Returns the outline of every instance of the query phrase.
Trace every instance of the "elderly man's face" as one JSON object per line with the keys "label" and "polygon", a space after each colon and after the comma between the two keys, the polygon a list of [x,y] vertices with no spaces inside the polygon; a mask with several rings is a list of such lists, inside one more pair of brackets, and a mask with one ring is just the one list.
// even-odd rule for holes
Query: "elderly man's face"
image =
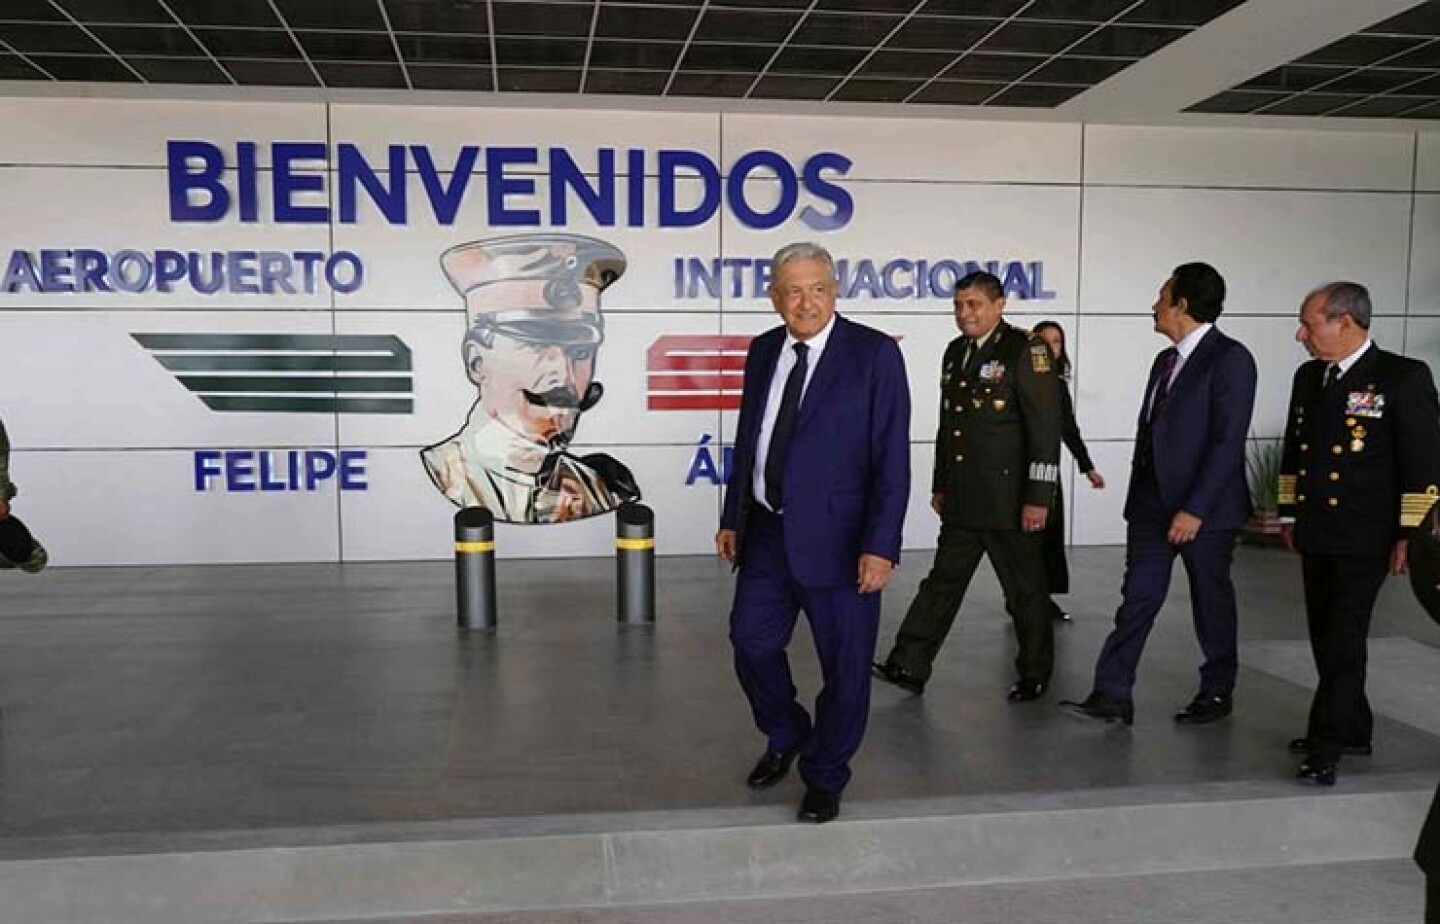
{"label": "elderly man's face", "polygon": [[1313,295],[1302,304],[1296,338],[1306,349],[1312,357],[1333,362],[1342,359],[1352,351],[1348,343],[1354,338],[1349,332],[1354,323],[1348,314],[1333,319],[1326,317],[1326,299],[1324,295]]}
{"label": "elderly man's face", "polygon": [[[533,344],[497,332],[489,348],[470,341],[467,345],[467,361],[472,379],[480,389],[480,406],[488,416],[501,422],[515,432],[553,448],[563,448],[573,436],[581,412],[577,405],[593,381],[597,344]],[[533,396],[569,394],[568,407],[535,403],[525,392]]]}
{"label": "elderly man's face", "polygon": [[783,319],[788,330],[798,340],[809,340],[825,328],[835,314],[838,285],[824,259],[793,259],[782,265],[776,273],[770,287],[770,295],[773,306]]}

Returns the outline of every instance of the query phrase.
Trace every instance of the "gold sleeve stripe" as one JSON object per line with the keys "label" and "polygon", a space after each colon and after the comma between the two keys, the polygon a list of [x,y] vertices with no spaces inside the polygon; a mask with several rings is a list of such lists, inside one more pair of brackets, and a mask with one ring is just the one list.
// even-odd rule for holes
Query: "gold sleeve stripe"
{"label": "gold sleeve stripe", "polygon": [[638,550],[653,549],[656,541],[652,538],[646,539],[630,539],[617,537],[615,541],[616,547],[623,550]]}
{"label": "gold sleeve stripe", "polygon": [[495,549],[495,543],[492,539],[488,541],[476,541],[470,542],[460,541],[454,542],[455,552],[466,553],[476,553],[493,552]]}
{"label": "gold sleeve stripe", "polygon": [[1418,527],[1438,498],[1433,486],[1425,493],[1416,492],[1401,494],[1400,526],[1409,528]]}
{"label": "gold sleeve stripe", "polygon": [[1279,475],[1277,498],[1280,505],[1292,505],[1296,503],[1297,475]]}

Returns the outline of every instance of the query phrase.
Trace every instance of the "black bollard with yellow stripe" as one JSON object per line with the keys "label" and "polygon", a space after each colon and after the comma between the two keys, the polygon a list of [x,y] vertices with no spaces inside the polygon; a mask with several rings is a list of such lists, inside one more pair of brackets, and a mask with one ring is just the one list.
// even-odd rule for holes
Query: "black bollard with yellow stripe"
{"label": "black bollard with yellow stripe", "polygon": [[468,507],[456,512],[454,519],[455,551],[457,594],[457,624],[461,629],[492,631],[497,627],[495,569],[495,547],[493,517],[489,510],[481,507]]}
{"label": "black bollard with yellow stripe", "polygon": [[618,508],[616,519],[616,558],[617,564],[618,622],[629,625],[652,624],[655,620],[655,566],[654,515],[652,510],[643,504],[627,503]]}

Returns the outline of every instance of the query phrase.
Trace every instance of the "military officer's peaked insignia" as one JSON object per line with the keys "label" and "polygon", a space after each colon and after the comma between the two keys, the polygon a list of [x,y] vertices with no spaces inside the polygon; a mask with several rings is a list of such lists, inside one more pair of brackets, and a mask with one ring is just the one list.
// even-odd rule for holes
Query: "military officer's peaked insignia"
{"label": "military officer's peaked insignia", "polygon": [[1005,370],[1005,366],[997,360],[992,360],[982,364],[979,370],[980,381],[995,382],[1003,381]]}
{"label": "military officer's peaked insignia", "polygon": [[1030,355],[1033,372],[1044,373],[1051,371],[1051,358],[1049,346],[1042,342],[1030,344]]}
{"label": "military officer's peaked insignia", "polygon": [[1346,416],[1379,418],[1383,416],[1385,401],[1385,395],[1371,391],[1364,391],[1362,392],[1350,392],[1347,397],[1346,408]]}

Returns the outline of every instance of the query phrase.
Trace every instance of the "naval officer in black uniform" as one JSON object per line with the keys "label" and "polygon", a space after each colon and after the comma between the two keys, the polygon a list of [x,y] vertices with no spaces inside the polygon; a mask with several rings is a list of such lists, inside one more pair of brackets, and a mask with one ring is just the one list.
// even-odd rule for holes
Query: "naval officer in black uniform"
{"label": "naval officer in black uniform", "polygon": [[1334,282],[1311,293],[1302,304],[1296,337],[1314,358],[1297,369],[1290,398],[1279,486],[1280,514],[1294,521],[1282,527],[1286,546],[1301,553],[1308,626],[1319,679],[1305,736],[1289,742],[1291,751],[1305,755],[1296,777],[1320,785],[1334,785],[1340,755],[1371,752],[1372,714],[1364,692],[1367,636],[1374,601],[1387,574],[1405,570],[1408,532],[1418,526],[1434,502],[1440,480],[1440,408],[1432,375],[1424,363],[1383,350],[1370,339],[1371,303],[1367,289],[1353,282]]}
{"label": "naval officer in black uniform", "polygon": [[957,324],[963,334],[948,346],[942,365],[940,418],[932,484],[932,506],[943,521],[934,564],[910,606],[888,658],[873,666],[876,676],[911,692],[920,694],[931,673],[932,663],[950,629],[982,556],[988,555],[1011,608],[1018,644],[1017,679],[1007,695],[1012,702],[1039,699],[1048,684],[1053,664],[1053,633],[1045,567],[1043,533],[1057,486],[1062,417],[1059,383],[1050,350],[1043,340],[1004,322],[1005,293],[999,280],[988,272],[975,272],[958,281],[953,299]]}

